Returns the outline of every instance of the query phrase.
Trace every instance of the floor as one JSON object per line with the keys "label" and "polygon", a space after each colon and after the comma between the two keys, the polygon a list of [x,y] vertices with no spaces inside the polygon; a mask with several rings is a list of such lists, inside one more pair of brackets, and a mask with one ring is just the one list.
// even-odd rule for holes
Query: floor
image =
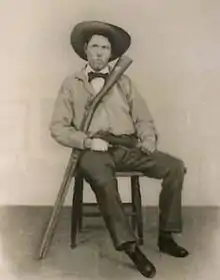
{"label": "floor", "polygon": [[[59,224],[51,246],[47,256],[44,260],[37,260],[37,250],[43,229],[51,211],[51,207],[27,207],[15,206],[13,207],[0,207],[0,279],[12,280],[16,279],[29,280],[44,280],[49,279],[58,280],[92,279],[96,280],[125,279],[145,279],[136,270],[127,256],[114,250],[101,218],[89,218],[84,219],[84,227],[82,232],[79,237],[79,246],[73,250],[69,246],[70,218],[70,207],[63,208]],[[157,273],[154,279],[163,280],[180,280],[203,279],[215,280],[220,279],[220,236],[219,232],[220,226],[220,208],[209,207],[193,208],[183,208],[184,231],[182,235],[176,235],[178,242],[190,250],[190,256],[184,259],[176,259],[159,253],[156,246],[157,236],[157,209],[152,207],[144,209],[145,225],[145,244],[141,247],[149,258],[155,265],[157,269]]]}

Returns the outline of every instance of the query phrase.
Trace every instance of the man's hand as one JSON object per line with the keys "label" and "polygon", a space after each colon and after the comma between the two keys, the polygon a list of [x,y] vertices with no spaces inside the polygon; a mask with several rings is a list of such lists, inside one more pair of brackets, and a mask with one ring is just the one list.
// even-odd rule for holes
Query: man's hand
{"label": "man's hand", "polygon": [[93,151],[106,151],[108,150],[109,144],[108,142],[99,138],[95,138],[93,139],[87,139],[85,143],[85,147],[91,149]]}
{"label": "man's hand", "polygon": [[139,148],[145,153],[149,155],[153,153],[154,151],[155,153],[156,148],[156,144],[153,140],[152,142],[150,141],[146,143],[140,143],[138,144],[138,148]]}
{"label": "man's hand", "polygon": [[94,151],[107,151],[108,149],[109,143],[104,140],[98,138],[94,138],[93,140],[92,138],[91,147],[90,149]]}
{"label": "man's hand", "polygon": [[155,145],[150,145],[146,147],[142,147],[141,150],[145,153],[149,155],[153,153],[156,149]]}

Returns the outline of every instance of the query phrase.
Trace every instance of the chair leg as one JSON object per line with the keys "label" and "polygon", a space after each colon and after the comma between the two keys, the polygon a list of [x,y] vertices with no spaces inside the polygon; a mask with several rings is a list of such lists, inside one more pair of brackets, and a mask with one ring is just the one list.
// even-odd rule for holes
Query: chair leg
{"label": "chair leg", "polygon": [[[142,245],[143,243],[143,218],[142,209],[141,194],[140,190],[139,177],[137,176],[133,176],[131,179],[132,197],[132,202],[133,208],[136,214],[137,229],[137,233],[139,240],[139,244]],[[133,222],[134,224],[134,221]]]}
{"label": "chair leg", "polygon": [[71,227],[71,248],[77,247],[76,246],[76,242],[78,230],[82,223],[82,207],[83,187],[83,177],[78,174],[77,174],[75,178],[75,182],[73,194],[72,204],[72,208]]}
{"label": "chair leg", "polygon": [[132,228],[135,233],[136,231],[137,225],[137,221],[136,212],[137,214],[135,199],[135,192],[136,188],[135,186],[135,182],[133,178],[134,177],[129,178],[131,179],[131,198],[132,208],[132,212],[136,214],[134,215],[132,215],[131,220]]}
{"label": "chair leg", "polygon": [[83,223],[83,211],[82,213],[83,209],[83,185],[84,187],[83,183],[83,179],[81,176],[80,181],[78,184],[79,184],[80,191],[79,189],[80,194],[79,199],[80,201],[79,202],[80,208],[79,206],[79,211],[78,226],[79,231],[83,230],[82,229]]}

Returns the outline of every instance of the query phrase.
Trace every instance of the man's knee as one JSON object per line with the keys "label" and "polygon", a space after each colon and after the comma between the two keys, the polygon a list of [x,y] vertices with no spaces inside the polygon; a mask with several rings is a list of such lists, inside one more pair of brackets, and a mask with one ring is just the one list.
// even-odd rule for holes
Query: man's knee
{"label": "man's knee", "polygon": [[171,171],[176,172],[181,175],[182,175],[183,177],[186,172],[186,168],[184,162],[180,159],[176,158],[172,158],[171,164],[170,167]]}
{"label": "man's knee", "polygon": [[98,185],[101,185],[112,180],[115,176],[115,165],[113,160],[110,154],[106,152],[90,151],[84,151],[79,160],[78,167],[79,171],[84,175],[87,180],[88,181],[93,182]]}
{"label": "man's knee", "polygon": [[154,156],[157,167],[158,165],[158,170],[161,171],[162,177],[167,177],[168,174],[172,173],[176,173],[184,175],[186,172],[186,168],[184,162],[180,159],[173,156],[169,154],[158,151],[154,153]]}
{"label": "man's knee", "polygon": [[169,165],[169,170],[168,175],[169,179],[167,180],[171,180],[174,182],[174,181],[179,183],[173,183],[169,184],[170,187],[177,189],[182,189],[183,185],[184,175],[186,173],[186,169],[185,165],[183,161],[177,158],[172,158]]}

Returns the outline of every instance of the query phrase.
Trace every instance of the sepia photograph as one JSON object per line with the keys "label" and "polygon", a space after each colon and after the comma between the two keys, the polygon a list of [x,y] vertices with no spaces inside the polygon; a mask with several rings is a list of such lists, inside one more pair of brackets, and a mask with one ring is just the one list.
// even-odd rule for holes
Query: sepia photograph
{"label": "sepia photograph", "polygon": [[220,130],[218,126],[220,93],[220,15],[220,2],[216,0],[146,0],[114,0],[110,1],[90,0],[2,0],[0,4],[1,40],[0,50],[1,66],[0,126],[1,132],[0,146],[1,152],[0,165],[0,278],[12,280],[79,280],[145,279],[172,280],[219,279],[220,237],[220,192],[219,188],[220,174]]}

